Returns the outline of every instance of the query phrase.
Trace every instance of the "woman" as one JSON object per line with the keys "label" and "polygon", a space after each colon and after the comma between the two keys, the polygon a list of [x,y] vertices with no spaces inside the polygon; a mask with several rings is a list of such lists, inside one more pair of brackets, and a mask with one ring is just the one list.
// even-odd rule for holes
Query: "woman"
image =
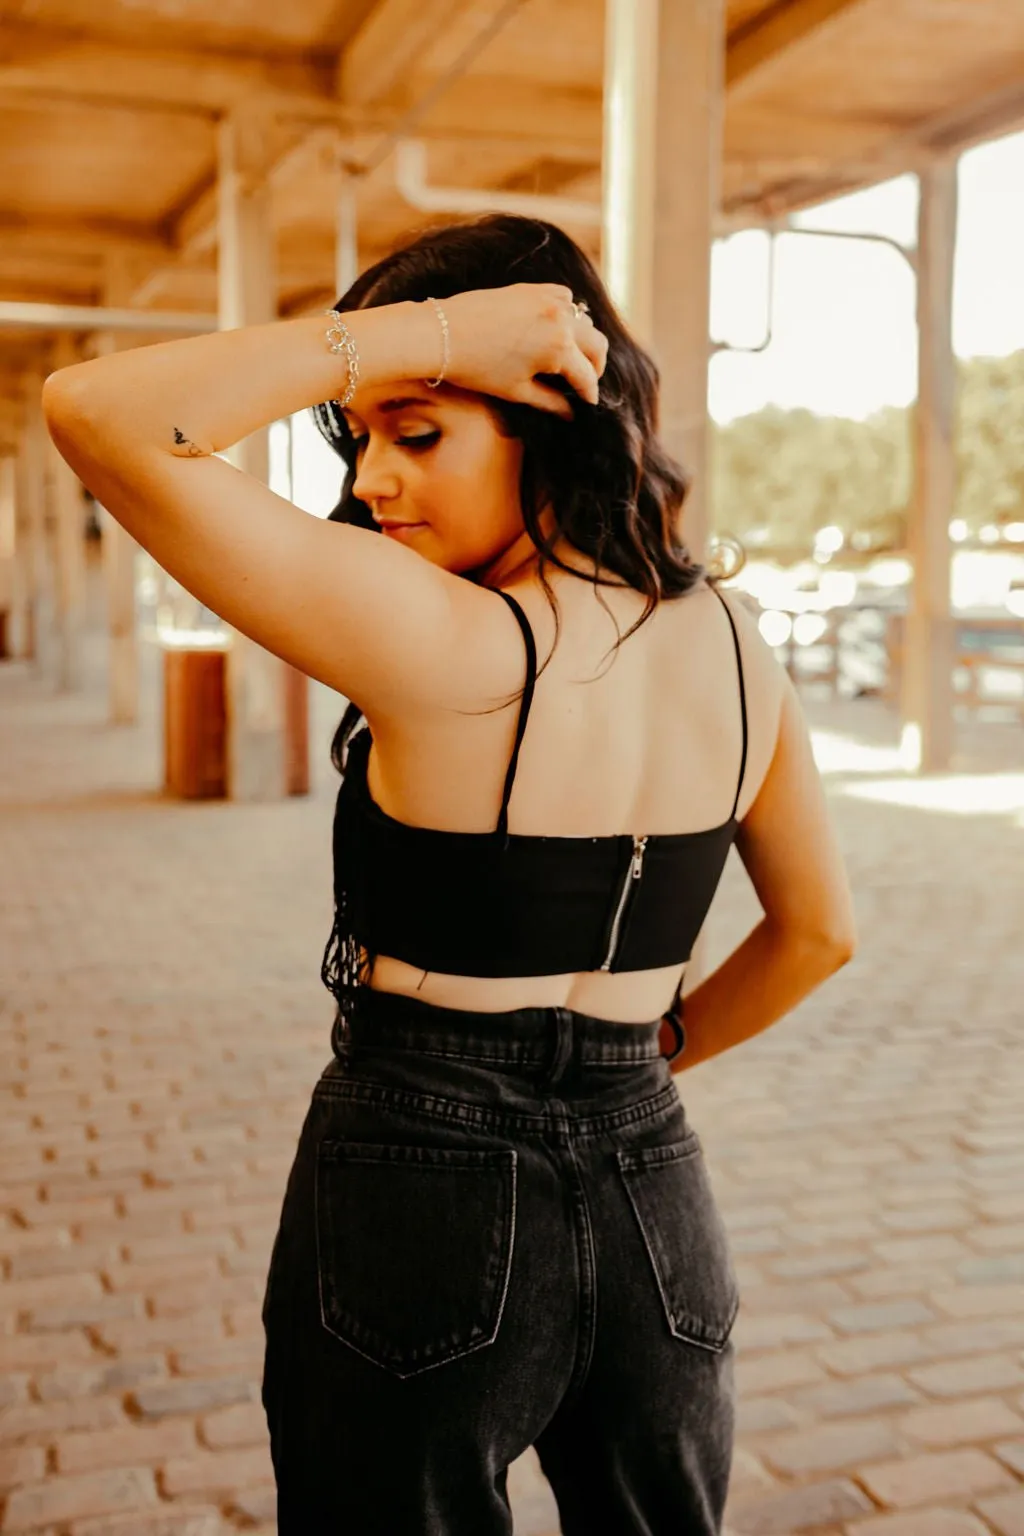
{"label": "woman", "polygon": [[[284,1536],[493,1536],[510,1531],[505,1469],[533,1443],[558,1500],[564,1536],[708,1536],[720,1530],[733,1440],[732,1326],[738,1301],[726,1240],[672,1075],[764,1030],[848,959],[854,944],[849,893],[795,694],[751,621],[688,556],[676,533],[685,480],[655,438],[656,371],[619,321],[587,257],[553,226],[498,216],[429,233],[364,274],[325,321],[301,319],[112,355],[53,375],[43,398],[54,441],[88,486],[169,572],[235,627],[353,701],[335,747],[345,772],[334,821],[336,916],[323,974],[337,1001],[333,1058],[315,1089],[287,1189],[264,1305],[267,1349],[264,1389]],[[309,518],[212,455],[268,421],[321,402],[317,417],[353,472],[336,522]],[[734,840],[764,907],[764,920],[686,1000],[685,1050],[679,1000],[682,972]]]}

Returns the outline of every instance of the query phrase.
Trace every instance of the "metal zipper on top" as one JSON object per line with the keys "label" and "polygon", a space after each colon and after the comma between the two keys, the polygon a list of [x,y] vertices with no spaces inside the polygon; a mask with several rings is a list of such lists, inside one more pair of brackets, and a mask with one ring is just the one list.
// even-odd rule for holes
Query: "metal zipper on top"
{"label": "metal zipper on top", "polygon": [[625,908],[632,882],[638,880],[641,876],[648,837],[633,835],[633,853],[623,881],[610,932],[607,952],[599,970],[609,972],[615,955]]}

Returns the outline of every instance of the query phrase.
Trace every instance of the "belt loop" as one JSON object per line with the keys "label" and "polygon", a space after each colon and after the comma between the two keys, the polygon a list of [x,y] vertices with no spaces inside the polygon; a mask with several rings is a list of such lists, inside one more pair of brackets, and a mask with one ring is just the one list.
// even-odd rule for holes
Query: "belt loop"
{"label": "belt loop", "polygon": [[540,1081],[541,1086],[548,1087],[553,1086],[559,1082],[572,1059],[573,1053],[573,1022],[571,1010],[561,1007],[553,1007],[549,1010],[556,1028],[555,1046],[552,1058]]}

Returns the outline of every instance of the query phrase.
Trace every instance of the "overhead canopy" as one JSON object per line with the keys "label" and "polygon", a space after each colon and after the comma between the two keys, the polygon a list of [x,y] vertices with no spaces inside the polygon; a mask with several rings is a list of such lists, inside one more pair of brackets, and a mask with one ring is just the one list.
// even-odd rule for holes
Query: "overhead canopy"
{"label": "overhead canopy", "polygon": [[[563,210],[562,222],[596,251],[602,132],[604,0],[287,0],[34,0],[0,25],[0,300],[102,304],[114,262],[122,304],[182,312],[216,311],[216,125],[226,112],[251,118],[272,184],[281,313],[319,306],[335,293],[335,231],[341,166],[358,172],[359,257],[367,262],[443,203],[429,189],[456,188],[555,194],[585,206]],[[929,152],[986,137],[1024,117],[1024,7],[1001,0],[728,0],[723,223],[752,223],[918,166]],[[31,332],[0,327],[0,369],[18,368],[40,343]],[[396,157],[395,139],[415,141]]]}

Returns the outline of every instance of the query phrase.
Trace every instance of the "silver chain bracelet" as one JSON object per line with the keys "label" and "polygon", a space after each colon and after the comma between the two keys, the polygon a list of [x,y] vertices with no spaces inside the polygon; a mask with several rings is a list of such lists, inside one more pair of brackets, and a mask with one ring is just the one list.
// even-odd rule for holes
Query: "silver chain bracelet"
{"label": "silver chain bracelet", "polygon": [[344,355],[346,359],[347,373],[346,387],[344,393],[337,401],[338,408],[344,410],[350,403],[356,391],[359,375],[359,356],[355,341],[347,325],[335,309],[327,309],[324,314],[330,316],[332,323],[325,332],[329,350],[336,355]]}
{"label": "silver chain bracelet", "polygon": [[446,377],[450,361],[450,344],[448,320],[438,300],[430,296],[427,301],[433,305],[441,328],[442,342],[442,363],[440,372],[436,379],[423,381],[430,388],[436,388],[440,386]]}

